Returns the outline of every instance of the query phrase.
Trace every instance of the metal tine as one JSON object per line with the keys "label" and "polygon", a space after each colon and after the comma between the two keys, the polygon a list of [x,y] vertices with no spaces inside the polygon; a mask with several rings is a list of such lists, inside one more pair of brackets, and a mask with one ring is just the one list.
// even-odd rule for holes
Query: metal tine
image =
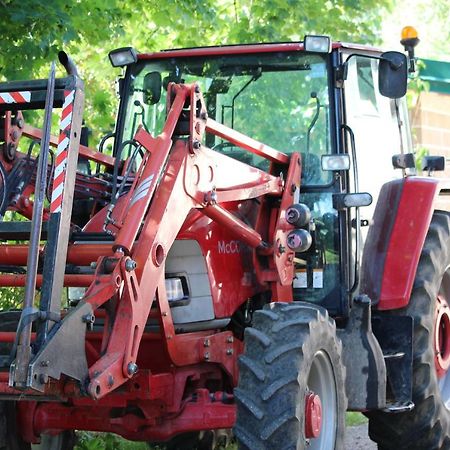
{"label": "metal tine", "polygon": [[31,358],[31,343],[32,316],[37,312],[33,306],[36,289],[36,283],[39,253],[39,247],[41,234],[43,215],[43,210],[46,193],[49,146],[51,130],[51,123],[54,99],[55,83],[55,62],[52,62],[47,88],[43,128],[37,172],[35,188],[35,198],[33,208],[27,265],[27,270],[23,308],[17,331],[18,337],[18,341],[16,359],[11,367],[10,384],[16,387],[26,387],[27,383],[28,366]]}

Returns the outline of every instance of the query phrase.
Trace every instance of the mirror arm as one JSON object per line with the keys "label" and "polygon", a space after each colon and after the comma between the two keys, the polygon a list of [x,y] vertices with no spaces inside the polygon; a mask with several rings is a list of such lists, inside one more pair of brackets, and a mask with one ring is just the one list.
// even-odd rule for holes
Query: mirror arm
{"label": "mirror arm", "polygon": [[393,70],[398,70],[401,66],[401,64],[395,64],[391,61],[384,58],[380,56],[361,54],[355,53],[351,53],[348,57],[345,62],[342,63],[338,68],[336,74],[336,81],[344,82],[347,78],[348,70],[348,61],[353,57],[357,56],[381,61],[382,60],[388,60]]}

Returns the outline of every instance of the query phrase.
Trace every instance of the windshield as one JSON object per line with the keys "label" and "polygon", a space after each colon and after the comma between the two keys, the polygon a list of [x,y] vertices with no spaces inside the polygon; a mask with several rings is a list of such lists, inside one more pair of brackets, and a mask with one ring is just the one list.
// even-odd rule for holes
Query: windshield
{"label": "windshield", "polygon": [[[330,123],[327,67],[325,58],[321,55],[292,52],[286,53],[271,53],[162,59],[141,62],[130,68],[131,83],[126,94],[127,107],[122,142],[132,138],[140,123],[155,136],[161,132],[165,121],[167,86],[169,82],[184,83],[198,82],[205,98],[209,117],[221,123],[285,153],[300,152],[303,160],[302,183],[308,185],[328,185],[331,181],[331,173],[322,171],[320,160],[322,155],[330,153]],[[234,146],[212,135],[206,135],[204,145],[264,170],[268,170],[268,161]],[[122,157],[127,157],[130,150],[126,150]],[[153,86],[151,93],[148,85]]]}

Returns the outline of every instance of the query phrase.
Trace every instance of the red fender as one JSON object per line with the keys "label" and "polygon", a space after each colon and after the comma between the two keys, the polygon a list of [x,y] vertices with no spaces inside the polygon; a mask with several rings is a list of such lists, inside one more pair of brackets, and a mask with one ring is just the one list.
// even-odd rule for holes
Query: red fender
{"label": "red fender", "polygon": [[381,310],[390,310],[404,307],[408,304],[420,256],[431,220],[434,209],[434,202],[439,189],[439,180],[433,178],[410,177],[386,183],[381,190],[375,211],[372,225],[369,231],[364,249],[361,276],[361,287],[360,292],[369,295],[376,309]]}

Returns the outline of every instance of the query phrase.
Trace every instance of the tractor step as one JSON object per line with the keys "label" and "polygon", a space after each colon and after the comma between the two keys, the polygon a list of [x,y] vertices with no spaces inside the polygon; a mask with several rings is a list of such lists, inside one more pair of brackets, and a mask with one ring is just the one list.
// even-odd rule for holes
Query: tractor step
{"label": "tractor step", "polygon": [[385,408],[382,409],[382,411],[395,414],[400,413],[409,412],[413,410],[415,406],[415,404],[411,401],[407,401],[409,402],[401,403],[388,403]]}
{"label": "tractor step", "polygon": [[405,352],[398,352],[394,353],[389,353],[383,354],[384,359],[387,360],[398,359],[403,358],[407,355],[406,354]]}

